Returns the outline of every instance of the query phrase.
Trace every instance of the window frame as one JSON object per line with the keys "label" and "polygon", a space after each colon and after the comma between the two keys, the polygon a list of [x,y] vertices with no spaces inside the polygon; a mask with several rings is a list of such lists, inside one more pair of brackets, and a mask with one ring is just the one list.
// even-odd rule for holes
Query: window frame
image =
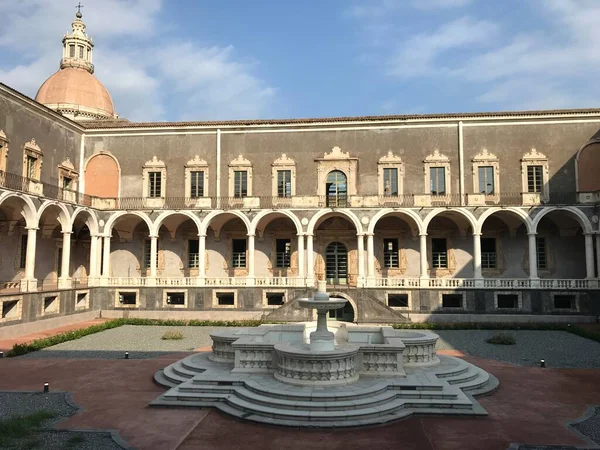
{"label": "window frame", "polygon": [[8,147],[9,141],[4,131],[0,129],[0,172],[7,172],[7,162],[9,153],[9,149]]}
{"label": "window frame", "polygon": [[[231,238],[231,259],[230,263],[232,269],[247,269],[247,262],[248,243],[247,238]],[[235,249],[236,241],[239,245],[242,241],[244,244],[244,250],[242,251]]]}
{"label": "window frame", "polygon": [[[288,238],[275,238],[275,269],[291,269],[292,251],[292,240]],[[283,242],[287,249],[283,252],[279,251],[279,242]],[[280,266],[280,253],[282,256],[281,260],[284,264]]]}
{"label": "window frame", "polygon": [[[229,163],[229,197],[233,199],[241,199],[253,196],[253,185],[252,181],[253,175],[252,166],[251,162],[246,159],[240,154],[238,157]],[[243,172],[246,171],[246,195],[244,196],[236,197],[235,178],[235,172]]]}
{"label": "window frame", "polygon": [[[449,270],[449,258],[448,239],[445,237],[431,237],[431,268],[435,270]],[[444,241],[444,245],[445,249],[444,252],[434,251],[434,241]],[[446,258],[439,258],[439,255],[441,255],[444,254]],[[440,265],[443,259],[445,261],[444,265]],[[435,257],[436,253],[438,256],[437,261]]]}
{"label": "window frame", "polygon": [[[530,152],[524,155],[521,160],[522,192],[521,190],[523,196],[529,198],[523,203],[530,204],[535,204],[540,202],[538,201],[549,201],[549,160],[544,154],[540,153],[533,147]],[[540,192],[529,192],[529,166],[541,166],[541,188]]]}
{"label": "window frame", "polygon": [[[423,162],[424,164],[424,169],[425,177],[424,182],[425,194],[435,197],[439,196],[440,197],[449,196],[451,193],[451,165],[450,160],[446,155],[442,154],[436,149],[433,154],[426,157]],[[432,182],[431,177],[432,173],[431,168],[444,168],[444,188],[445,190],[443,194],[436,194],[432,193],[431,184]]]}
{"label": "window frame", "polygon": [[[496,237],[492,237],[486,236],[488,237],[480,236],[481,244],[481,270],[493,270],[498,269],[498,242]],[[494,240],[494,252],[484,252],[484,240]],[[486,255],[493,254],[494,255],[493,260],[493,266],[489,265],[490,259],[483,256]]]}
{"label": "window frame", "polygon": [[[499,163],[497,156],[491,153],[490,154],[485,147],[481,152],[473,157],[472,162],[472,170],[473,192],[475,194],[485,195],[487,197],[497,197],[500,192]],[[480,169],[490,167],[491,167],[493,172],[492,176],[493,184],[493,189],[491,193],[481,192],[480,186],[481,182],[481,176]]]}
{"label": "window frame", "polygon": [[[43,162],[43,153],[39,146],[36,143],[35,139],[34,139],[24,145],[23,158],[23,177],[32,181],[40,182],[41,178],[41,173]],[[33,159],[33,166],[31,168],[29,162],[30,162],[29,158]],[[33,169],[33,176],[30,176],[30,170]]]}
{"label": "window frame", "polygon": [[[189,160],[185,165],[185,195],[191,199],[196,200],[209,197],[209,166],[207,162],[199,157],[199,155],[195,155],[193,159]],[[203,195],[196,197],[192,196],[192,172],[203,172]]]}
{"label": "window frame", "polygon": [[[387,238],[383,237],[383,268],[388,269],[400,269],[400,259],[399,238]],[[392,242],[392,249],[388,251],[388,244]],[[395,258],[395,266],[394,263],[394,256]]]}
{"label": "window frame", "polygon": [[[146,201],[148,207],[157,206],[161,206],[164,202],[167,192],[166,176],[167,170],[165,163],[154,156],[151,160],[147,161],[143,167],[143,175],[142,179],[143,185],[143,196]],[[151,196],[151,173],[159,173],[160,183],[160,196]]]}
{"label": "window frame", "polygon": [[[284,201],[288,200],[296,195],[296,165],[294,159],[289,158],[284,152],[281,157],[276,159],[271,165],[272,179],[272,196],[275,201],[279,200]],[[279,171],[290,171],[290,187],[288,196],[279,196]]]}
{"label": "window frame", "polygon": [[[398,197],[403,195],[404,191],[404,164],[401,157],[394,155],[392,151],[389,151],[385,156],[379,159],[378,164],[378,193],[380,197]],[[386,193],[386,171],[390,170],[395,170],[396,175],[397,193]]]}

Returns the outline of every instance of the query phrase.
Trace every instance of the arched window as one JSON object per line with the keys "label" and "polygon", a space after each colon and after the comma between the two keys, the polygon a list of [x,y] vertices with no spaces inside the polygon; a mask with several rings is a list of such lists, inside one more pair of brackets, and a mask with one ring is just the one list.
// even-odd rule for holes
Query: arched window
{"label": "arched window", "polygon": [[347,249],[341,242],[331,242],[326,249],[326,280],[328,284],[347,284],[348,273],[347,254]]}
{"label": "arched window", "polygon": [[326,205],[329,207],[347,207],[347,178],[343,172],[335,170],[329,173],[327,177],[326,186],[327,200]]}

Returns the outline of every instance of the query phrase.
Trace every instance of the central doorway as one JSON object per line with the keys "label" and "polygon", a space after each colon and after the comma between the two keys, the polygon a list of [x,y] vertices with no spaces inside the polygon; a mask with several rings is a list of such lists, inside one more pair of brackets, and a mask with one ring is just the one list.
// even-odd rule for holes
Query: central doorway
{"label": "central doorway", "polygon": [[346,246],[339,242],[331,242],[326,249],[326,280],[327,284],[340,285],[346,285],[348,280],[348,258]]}

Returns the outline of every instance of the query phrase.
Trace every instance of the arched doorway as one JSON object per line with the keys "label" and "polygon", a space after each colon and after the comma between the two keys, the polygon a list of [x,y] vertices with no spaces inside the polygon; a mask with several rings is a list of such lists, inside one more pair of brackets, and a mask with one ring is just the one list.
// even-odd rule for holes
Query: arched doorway
{"label": "arched doorway", "polygon": [[348,281],[348,255],[347,248],[341,242],[331,242],[326,249],[326,278],[327,284],[342,285],[346,285]]}
{"label": "arched doorway", "polygon": [[326,206],[331,207],[347,207],[347,179],[344,173],[336,170],[329,173],[327,177],[326,186],[327,199]]}
{"label": "arched doorway", "polygon": [[98,197],[111,198],[119,198],[120,169],[116,159],[112,155],[106,154],[97,154],[89,159],[86,165],[84,177],[85,189],[85,194]]}
{"label": "arched doorway", "polygon": [[[334,319],[339,321],[350,322],[354,322],[355,314],[354,309],[350,301],[346,301],[346,303],[343,308],[338,309],[329,311],[329,318]],[[329,298],[337,300],[345,300],[345,298],[333,295]]]}

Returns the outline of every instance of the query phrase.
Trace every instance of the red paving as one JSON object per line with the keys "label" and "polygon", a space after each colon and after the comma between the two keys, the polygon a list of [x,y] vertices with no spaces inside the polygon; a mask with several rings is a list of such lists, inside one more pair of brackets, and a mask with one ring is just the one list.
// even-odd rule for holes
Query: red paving
{"label": "red paving", "polygon": [[[459,450],[506,450],[511,443],[586,446],[585,442],[567,429],[566,423],[584,415],[590,405],[600,405],[600,369],[560,369],[525,367],[467,356],[457,351],[441,352],[462,357],[499,377],[500,387],[494,394],[478,399],[490,416],[482,418],[414,417],[384,426],[326,431],[264,426],[234,419],[215,410],[151,408],[147,404],[165,390],[154,383],[152,377],[155,371],[181,358],[187,354],[174,354],[146,360],[16,359],[0,359],[0,390],[41,390],[43,383],[48,381],[53,391],[71,391],[74,402],[83,410],[60,424],[61,428],[115,429],[129,445],[139,449],[184,450],[201,448],[205,450],[220,449],[330,449]],[[38,338],[59,332],[51,330],[34,336]],[[67,332],[72,326],[59,329]],[[33,339],[31,334],[21,339]]]}

